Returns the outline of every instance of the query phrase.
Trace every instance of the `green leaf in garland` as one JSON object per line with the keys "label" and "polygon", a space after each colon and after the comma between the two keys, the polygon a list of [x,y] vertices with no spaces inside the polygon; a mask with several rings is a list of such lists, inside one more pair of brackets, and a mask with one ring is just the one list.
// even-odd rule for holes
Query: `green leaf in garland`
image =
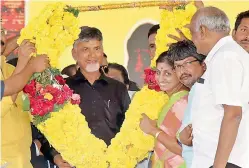
{"label": "green leaf in garland", "polygon": [[49,118],[51,117],[51,114],[49,113],[45,114],[44,116],[40,116],[38,115],[34,116],[33,120],[33,124],[36,126],[40,123],[44,122]]}
{"label": "green leaf in garland", "polygon": [[30,101],[27,95],[25,94],[23,94],[22,98],[23,96],[23,111],[30,111]]}
{"label": "green leaf in garland", "polygon": [[71,13],[76,17],[78,17],[80,11],[79,10],[68,5],[66,6],[68,7],[64,10]]}
{"label": "green leaf in garland", "polygon": [[53,112],[57,112],[64,107],[65,103],[61,105],[59,105],[55,104],[54,107]]}
{"label": "green leaf in garland", "polygon": [[186,4],[182,4],[184,5],[179,5],[177,8],[176,6],[176,10],[185,10]]}
{"label": "green leaf in garland", "polygon": [[61,75],[60,70],[55,68],[51,68],[53,67],[49,68],[51,73],[55,76],[57,75]]}

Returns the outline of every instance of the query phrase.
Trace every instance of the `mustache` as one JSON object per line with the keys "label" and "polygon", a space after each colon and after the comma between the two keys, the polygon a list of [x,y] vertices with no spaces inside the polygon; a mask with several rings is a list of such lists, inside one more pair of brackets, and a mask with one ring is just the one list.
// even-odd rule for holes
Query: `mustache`
{"label": "mustache", "polygon": [[243,39],[245,40],[241,40],[241,42],[249,42],[249,39]]}
{"label": "mustache", "polygon": [[1,39],[1,45],[4,46],[5,44]]}
{"label": "mustache", "polygon": [[184,75],[183,73],[180,77],[180,81],[181,80],[186,77],[191,77],[192,75],[184,73]]}

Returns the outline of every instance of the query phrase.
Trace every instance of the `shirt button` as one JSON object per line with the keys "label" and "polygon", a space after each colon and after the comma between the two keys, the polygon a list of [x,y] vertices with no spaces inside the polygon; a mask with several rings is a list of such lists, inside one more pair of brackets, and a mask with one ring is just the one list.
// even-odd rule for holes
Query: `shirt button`
{"label": "shirt button", "polygon": [[92,104],[95,104],[96,102],[97,101],[92,101]]}

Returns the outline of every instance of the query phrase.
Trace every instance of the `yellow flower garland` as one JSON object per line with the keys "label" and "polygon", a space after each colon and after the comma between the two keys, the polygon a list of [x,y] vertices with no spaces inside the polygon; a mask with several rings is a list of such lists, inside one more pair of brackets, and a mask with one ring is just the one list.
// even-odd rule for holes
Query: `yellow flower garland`
{"label": "yellow flower garland", "polygon": [[75,39],[77,39],[80,32],[79,25],[79,21],[73,14],[69,12],[65,12],[64,10],[66,6],[62,3],[56,3],[47,6],[40,14],[39,16],[30,21],[26,27],[21,30],[21,35],[17,42],[20,45],[24,39],[29,40],[34,43],[37,50],[37,55],[43,54],[47,54],[50,59],[50,63],[52,67],[57,67],[58,62],[60,54],[64,51],[67,46],[71,46],[74,42]]}
{"label": "yellow flower garland", "polygon": [[[147,152],[153,148],[154,139],[144,134],[139,127],[139,122],[142,112],[146,114],[152,119],[156,119],[163,106],[168,100],[168,96],[164,93],[151,90],[145,85],[140,92],[137,92],[126,114],[126,118],[119,133],[112,139],[111,144],[107,149],[105,142],[92,135],[84,116],[81,114],[81,110],[78,106],[70,104],[65,105],[60,111],[51,113],[51,117],[36,127],[44,134],[52,145],[61,153],[62,157],[72,165],[78,168],[133,168],[141,160],[146,156]],[[59,53],[63,51],[68,44],[72,45],[74,39],[78,37],[79,32],[77,19],[73,15],[63,11],[65,5],[58,3],[46,7],[40,16],[32,21],[22,30],[20,39],[18,41],[19,45],[23,39],[29,39],[36,44],[38,54],[48,54],[53,65],[56,66],[58,61]],[[177,10],[174,8],[173,13],[169,11],[163,10],[161,16],[160,29],[157,34],[156,41],[157,49],[156,56],[152,62],[151,67],[155,67],[155,61],[160,53],[167,50],[166,44],[172,41],[167,36],[167,34],[176,34],[175,28],[179,28],[183,30],[186,35],[187,29],[183,28],[185,24],[188,24],[196,9],[192,2],[186,6],[186,10]],[[60,42],[56,40],[60,38]],[[187,36],[189,37],[189,32]]]}
{"label": "yellow flower garland", "polygon": [[167,36],[169,34],[170,34],[178,36],[180,35],[176,32],[176,28],[179,28],[183,33],[186,37],[190,39],[191,35],[189,29],[185,27],[186,25],[190,24],[191,19],[197,9],[194,4],[194,2],[192,2],[187,5],[186,4],[185,10],[177,10],[177,7],[173,8],[173,11],[163,10],[161,14],[160,28],[157,32],[156,41],[157,50],[156,51],[156,55],[152,61],[151,66],[151,67],[155,67],[156,65],[156,60],[161,53],[168,50],[168,48],[167,44],[177,42]]}

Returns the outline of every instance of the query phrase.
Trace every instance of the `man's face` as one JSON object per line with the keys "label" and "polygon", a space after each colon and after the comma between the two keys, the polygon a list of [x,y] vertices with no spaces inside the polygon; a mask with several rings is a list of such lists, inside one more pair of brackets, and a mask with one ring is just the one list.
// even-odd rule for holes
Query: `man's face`
{"label": "man's face", "polygon": [[249,53],[249,18],[243,18],[241,21],[240,25],[239,25],[237,30],[233,30],[233,37],[235,41]]}
{"label": "man's face", "polygon": [[204,39],[202,37],[201,31],[197,31],[196,28],[196,26],[195,19],[192,19],[191,22],[190,27],[190,31],[192,36],[192,40],[195,45],[197,49],[197,53],[205,55],[207,54],[205,50],[205,46],[206,46],[204,42]]}
{"label": "man's face", "polygon": [[190,88],[191,88],[196,81],[202,76],[206,68],[205,63],[200,63],[196,58],[192,57],[189,57],[179,61],[175,61],[174,63],[176,74],[181,83]]}
{"label": "man's face", "polygon": [[108,77],[112,78],[121,82],[124,83],[124,79],[122,75],[121,71],[118,70],[113,68],[109,68],[108,75]]}
{"label": "man's face", "polygon": [[151,34],[148,39],[149,43],[149,48],[151,60],[155,57],[156,47],[155,41],[156,33],[152,34]]}
{"label": "man's face", "polygon": [[1,28],[1,56],[3,54],[6,47],[7,38],[6,37],[5,29]]}
{"label": "man's face", "polygon": [[77,43],[76,47],[73,49],[72,53],[74,58],[77,62],[81,69],[85,70],[87,72],[95,72],[99,70],[100,66],[101,64],[102,66],[103,56],[103,50],[102,41],[98,41],[97,39],[92,39],[88,41],[82,41]]}

